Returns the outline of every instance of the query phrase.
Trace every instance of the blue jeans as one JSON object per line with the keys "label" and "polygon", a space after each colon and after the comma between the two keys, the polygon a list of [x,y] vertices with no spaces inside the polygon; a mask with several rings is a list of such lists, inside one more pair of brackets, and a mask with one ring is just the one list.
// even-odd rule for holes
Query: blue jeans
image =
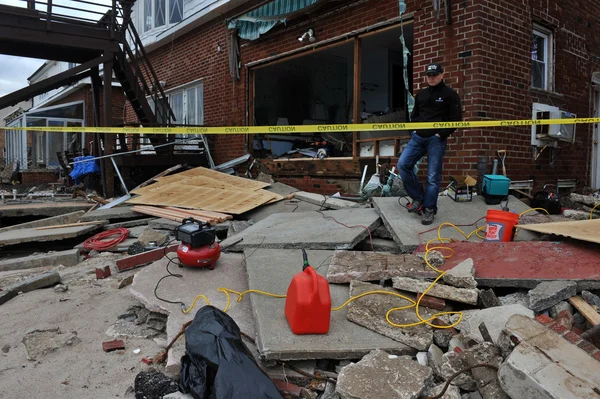
{"label": "blue jeans", "polygon": [[[432,209],[437,213],[437,203],[439,192],[443,162],[443,157],[446,150],[446,141],[436,136],[428,138],[423,138],[416,133],[413,133],[408,145],[402,153],[398,161],[397,167],[405,188],[410,197],[415,201],[421,201],[424,208]],[[428,158],[427,164],[428,168],[427,180],[425,191],[419,182],[414,170],[414,166],[426,153]]]}

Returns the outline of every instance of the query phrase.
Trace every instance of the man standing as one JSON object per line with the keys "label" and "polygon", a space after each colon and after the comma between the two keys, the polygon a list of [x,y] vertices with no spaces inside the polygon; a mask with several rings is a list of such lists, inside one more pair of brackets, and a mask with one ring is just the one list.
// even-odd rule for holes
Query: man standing
{"label": "man standing", "polygon": [[[413,201],[408,206],[408,212],[423,215],[422,224],[427,225],[432,224],[436,213],[443,162],[447,138],[457,129],[452,128],[448,129],[427,129],[413,131],[409,142],[399,159],[397,167],[405,188]],[[420,91],[415,98],[415,103],[411,116],[411,122],[437,122],[458,121],[462,120],[462,111],[459,97],[456,91],[445,85],[443,68],[439,63],[428,64],[425,71],[428,88]],[[414,170],[414,165],[427,153],[428,172],[425,191],[419,182]]]}

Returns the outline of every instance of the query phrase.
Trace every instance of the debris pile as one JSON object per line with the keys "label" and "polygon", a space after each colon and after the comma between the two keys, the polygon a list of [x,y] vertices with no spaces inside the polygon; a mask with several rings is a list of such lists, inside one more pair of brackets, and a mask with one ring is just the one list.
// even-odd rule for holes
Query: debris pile
{"label": "debris pile", "polygon": [[[114,207],[109,199],[99,210],[78,210],[0,229],[0,247],[8,254],[0,260],[0,271],[14,274],[0,278],[0,306],[10,306],[18,296],[47,287],[56,287],[45,291],[67,302],[84,289],[107,289],[97,299],[127,291],[134,299],[107,320],[102,340],[89,350],[103,353],[106,362],[132,358],[136,365],[129,392],[140,397],[190,397],[192,390],[215,393],[238,377],[223,374],[224,370],[249,369],[271,397],[302,398],[340,399],[395,398],[600,398],[600,277],[596,271],[599,250],[594,207],[600,198],[571,194],[571,202],[589,215],[583,220],[566,222],[562,219],[519,223],[515,242],[482,241],[485,228],[475,218],[496,207],[486,205],[481,197],[459,207],[450,197],[439,197],[439,217],[446,219],[438,228],[425,231],[417,216],[406,212],[395,197],[379,197],[366,204],[302,192],[264,177],[261,182],[197,168],[166,176],[132,191],[134,197]],[[294,335],[286,318],[286,295],[293,277],[308,270],[327,278],[331,305],[329,330],[326,334]],[[40,325],[22,338],[29,358],[40,361],[88,344],[87,334]],[[216,353],[211,361],[201,347],[211,341],[216,327],[190,323],[201,309],[227,324],[231,357]],[[195,239],[207,247],[221,249],[213,269],[183,265],[177,257]],[[210,226],[211,241],[204,242],[206,230],[188,230],[184,239],[179,227],[190,218]],[[531,208],[511,196],[508,206],[524,218]],[[46,253],[15,255],[34,245]],[[204,372],[188,374],[184,385],[179,379],[193,365]],[[554,234],[552,241],[540,241],[541,234]],[[150,342],[141,350],[129,342]],[[79,267],[86,273],[73,277]]]}

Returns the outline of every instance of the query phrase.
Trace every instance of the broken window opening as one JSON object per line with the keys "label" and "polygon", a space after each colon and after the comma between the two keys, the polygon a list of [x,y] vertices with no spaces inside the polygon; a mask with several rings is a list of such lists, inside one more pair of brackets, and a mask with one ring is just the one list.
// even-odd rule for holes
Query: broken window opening
{"label": "broken window opening", "polygon": [[[401,26],[396,26],[364,35],[358,54],[362,65],[359,78],[355,83],[354,68],[355,47],[352,41],[339,44],[278,60],[252,70],[253,78],[252,124],[256,126],[270,126],[271,133],[278,131],[278,126],[295,125],[322,125],[360,123],[385,123],[404,122],[408,121],[407,100],[407,88],[404,81],[403,47],[400,40]],[[406,135],[405,131],[362,132],[358,134],[354,143],[353,132],[331,132],[322,126],[309,133],[285,133],[254,135],[252,145],[255,155],[259,157],[321,157],[324,149],[328,157],[342,157],[353,156],[353,148],[359,145],[359,157],[396,156],[398,148],[398,138]],[[404,26],[404,34],[407,45],[412,52],[413,35],[411,23]],[[408,90],[412,90],[412,63],[408,67],[409,77]],[[355,85],[360,88],[360,102],[354,98]],[[358,103],[358,121],[354,121],[354,105]]]}

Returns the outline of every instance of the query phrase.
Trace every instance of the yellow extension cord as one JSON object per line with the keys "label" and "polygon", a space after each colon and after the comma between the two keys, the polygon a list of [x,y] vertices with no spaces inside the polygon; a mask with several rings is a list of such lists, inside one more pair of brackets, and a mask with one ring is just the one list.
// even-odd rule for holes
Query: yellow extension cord
{"label": "yellow extension cord", "polygon": [[600,202],[599,202],[591,209],[590,214],[590,220],[594,219],[593,218],[593,212],[599,205],[600,207]]}
{"label": "yellow extension cord", "polygon": [[[449,247],[439,246],[429,247],[432,242],[437,241],[442,244],[446,241],[451,241],[451,239],[441,237],[441,229],[446,226],[452,227],[460,233],[468,240],[474,235],[481,239],[485,239],[480,234],[481,230],[485,230],[485,226],[480,227],[467,234],[454,224],[448,222],[444,222],[438,226],[438,237],[428,241],[425,248],[426,250],[424,259],[428,267],[440,274],[421,295],[417,295],[416,301],[398,293],[380,290],[370,291],[350,298],[340,306],[330,309],[333,311],[341,310],[353,301],[368,295],[391,295],[406,300],[410,304],[403,306],[389,309],[386,314],[386,320],[392,327],[405,328],[425,324],[438,329],[446,329],[456,327],[462,320],[463,316],[463,312],[453,311],[436,313],[427,319],[424,319],[419,312],[419,305],[421,300],[444,275],[446,272],[438,269],[429,263],[428,257],[429,253],[434,250],[450,251],[450,255],[442,255],[446,258],[450,258],[453,254],[453,250]],[[276,298],[286,298],[286,295],[274,294],[258,290],[247,290],[243,292],[239,292],[228,288],[221,287],[217,289],[227,295],[227,304],[224,310],[225,313],[229,309],[231,302],[231,298],[230,293],[238,295],[237,302],[241,302],[245,294],[254,293]],[[390,320],[390,314],[395,311],[406,310],[414,307],[419,320],[418,322],[406,324],[396,324]],[[440,326],[430,323],[434,320],[443,315],[459,315],[459,319],[455,322],[449,325]],[[182,309],[183,313],[188,314],[194,307],[198,299],[203,298],[208,305],[211,305],[207,297],[201,294],[196,297],[188,309]],[[549,214],[544,208],[533,208],[519,214],[519,218],[525,214],[532,211],[537,210],[543,211]]]}

